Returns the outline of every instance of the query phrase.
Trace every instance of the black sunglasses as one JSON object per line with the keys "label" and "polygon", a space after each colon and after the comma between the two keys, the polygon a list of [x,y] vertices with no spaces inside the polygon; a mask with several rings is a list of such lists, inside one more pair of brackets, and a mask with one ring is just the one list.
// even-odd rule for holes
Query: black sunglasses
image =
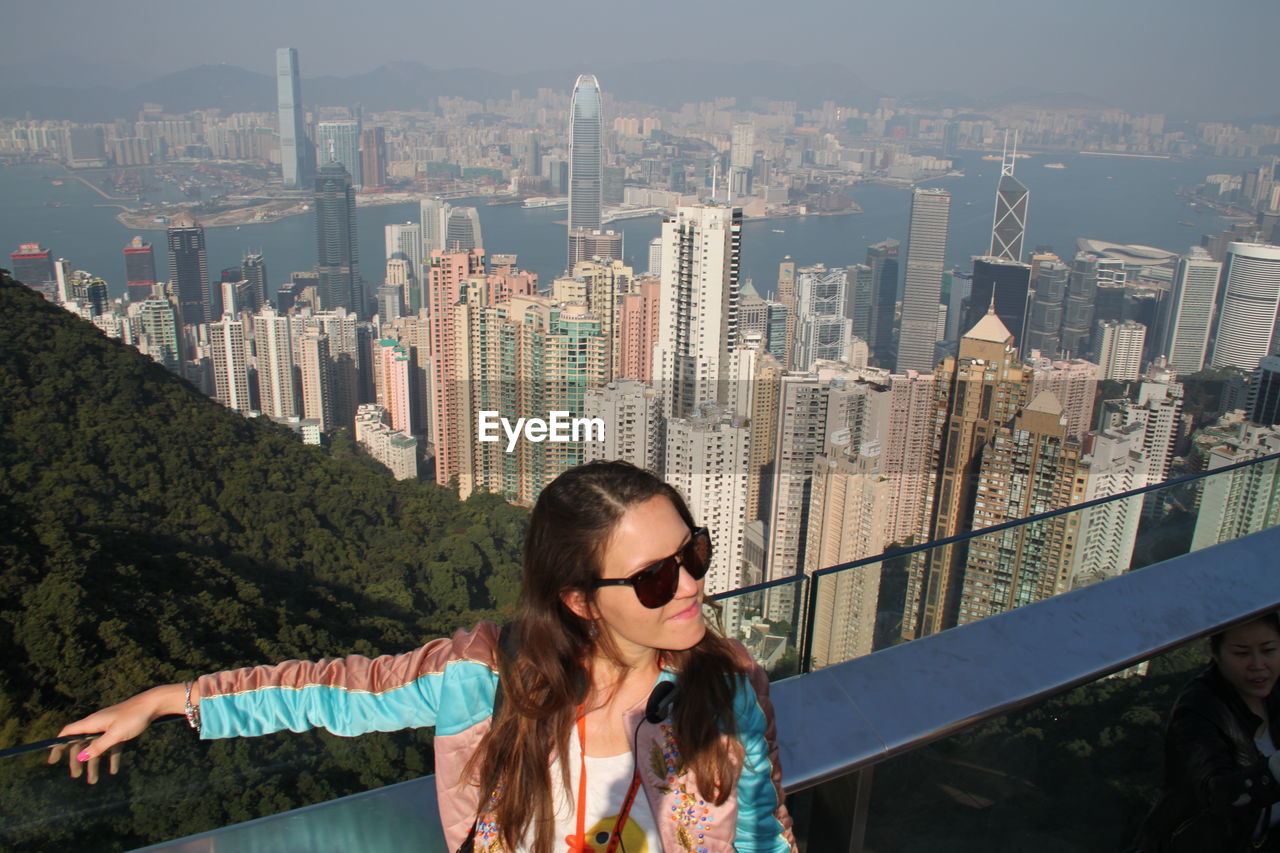
{"label": "black sunglasses", "polygon": [[710,561],[712,546],[708,529],[701,527],[692,531],[691,538],[677,553],[649,565],[625,578],[597,579],[593,582],[593,589],[608,586],[632,586],[641,605],[652,609],[664,606],[674,598],[679,584],[679,570],[681,565],[695,582],[705,576]]}

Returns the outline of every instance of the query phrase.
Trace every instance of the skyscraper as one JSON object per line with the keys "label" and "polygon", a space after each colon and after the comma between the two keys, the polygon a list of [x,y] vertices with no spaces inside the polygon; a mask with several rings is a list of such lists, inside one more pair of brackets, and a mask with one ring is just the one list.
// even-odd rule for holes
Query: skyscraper
{"label": "skyscraper", "polygon": [[1034,282],[1034,297],[1028,312],[1026,339],[1021,348],[1026,353],[1037,349],[1050,358],[1057,356],[1061,350],[1063,316],[1069,275],[1069,270],[1066,265],[1056,261],[1044,261],[1037,266]]}
{"label": "skyscraper", "polygon": [[994,301],[995,313],[1014,336],[1014,346],[1024,350],[1026,320],[1030,298],[1031,266],[1014,260],[991,256],[974,258],[971,288],[966,310],[959,326],[960,331],[970,329],[980,321]]}
{"label": "skyscraper", "polygon": [[309,154],[303,119],[297,48],[279,48],[277,52],[277,79],[279,123],[280,157],[282,165],[283,187],[291,189],[303,188],[309,179],[308,168],[311,158]]}
{"label": "skyscraper", "polygon": [[740,286],[739,271],[742,209],[717,206],[679,207],[675,217],[664,220],[662,227],[663,240],[659,337],[654,352],[654,378],[664,394],[664,415],[690,418],[702,402],[725,402],[725,389],[720,386],[726,374],[729,351],[738,344],[737,313]]}
{"label": "skyscraper", "polygon": [[445,251],[449,211],[449,205],[437,197],[429,197],[421,200],[420,206],[421,249],[424,263],[432,251]]}
{"label": "skyscraper", "polygon": [[179,324],[187,326],[210,322],[212,305],[207,265],[204,228],[188,213],[184,212],[171,218],[167,230],[169,254],[169,282],[177,304]]}
{"label": "skyscraper", "polygon": [[[984,447],[998,429],[1010,423],[1019,408],[1026,404],[1032,383],[1031,371],[1018,361],[1010,333],[994,313],[989,313],[960,339],[958,356],[945,358],[938,366],[936,381],[936,411],[930,479],[921,516],[920,541],[932,542],[969,531],[972,523],[980,459]],[[906,636],[924,636],[954,625],[958,615],[967,549],[965,543],[941,546],[913,556],[910,569],[903,629]]]}
{"label": "skyscraper", "polygon": [[[979,499],[973,505],[972,529],[986,528],[1069,506],[1082,499],[1085,478],[1079,476],[1080,443],[1067,435],[1060,406],[1050,391],[1042,391],[1016,415],[1011,424],[998,426],[982,451],[976,484]],[[1068,591],[1080,517],[1078,513],[1066,513],[1032,524],[1018,525],[971,539],[968,544],[957,624],[964,624]]]}
{"label": "skyscraper", "polygon": [[1143,324],[1130,321],[1099,320],[1094,331],[1092,360],[1099,366],[1102,380],[1131,381],[1136,380],[1141,372],[1143,351],[1147,330]]}
{"label": "skyscraper", "polygon": [[603,110],[601,90],[594,75],[583,74],[578,77],[572,93],[570,112],[569,183],[568,232],[578,229],[597,230],[602,226],[603,158]]}
{"label": "skyscraper", "polygon": [[45,294],[46,298],[57,301],[57,279],[51,250],[42,247],[37,243],[22,243],[16,252],[11,253],[11,269],[14,279]]}
{"label": "skyscraper", "polygon": [[156,269],[152,244],[143,241],[141,237],[136,236],[124,248],[124,254],[126,274],[126,293],[129,301],[140,301],[154,296],[153,289],[156,283]]}
{"label": "skyscraper", "polygon": [[[1000,180],[997,187],[990,253],[992,257],[1015,262],[1021,261],[1026,228],[1029,191],[1013,174],[1016,163],[1017,135],[1015,130],[1012,153],[1008,149],[1008,132],[1006,131],[1005,148]],[[1018,331],[1011,326],[1016,336]]]}
{"label": "skyscraper", "polygon": [[1210,330],[1215,309],[1222,264],[1214,260],[1203,248],[1193,246],[1188,253],[1181,256],[1167,304],[1167,317],[1162,324],[1164,334],[1163,345],[1157,354],[1166,356],[1171,367],[1179,374],[1186,375],[1197,372],[1203,368],[1208,347]]}
{"label": "skyscraper", "polygon": [[318,420],[320,431],[326,431],[335,426],[334,407],[333,362],[330,352],[328,335],[316,328],[305,328],[298,342],[298,357],[302,396],[302,418]]}
{"label": "skyscraper", "polygon": [[373,127],[362,132],[360,142],[362,187],[384,187],[387,182],[387,147],[384,127]]}
{"label": "skyscraper", "polygon": [[848,361],[852,335],[852,322],[845,314],[848,285],[848,271],[844,268],[827,269],[822,264],[801,268],[796,278],[797,314],[796,368],[809,370],[816,360]]}
{"label": "skyscraper", "polygon": [[897,347],[894,337],[894,329],[899,273],[899,241],[890,239],[868,247],[866,263],[871,271],[871,315],[868,325],[868,343],[876,366],[891,370],[895,367]]}
{"label": "skyscraper", "polygon": [[298,415],[297,397],[295,391],[290,317],[278,314],[273,307],[265,306],[254,318],[253,324],[261,411],[264,415],[274,418],[290,418]]}
{"label": "skyscraper", "polygon": [[231,410],[244,413],[251,409],[248,373],[248,363],[243,322],[238,318],[226,314],[221,320],[209,325],[209,347],[212,358],[216,399]]}
{"label": "skyscraper", "polygon": [[350,176],[353,186],[357,189],[363,188],[362,167],[360,148],[360,123],[356,121],[327,121],[316,124],[316,138],[317,161],[323,166],[335,161],[342,164]]}
{"label": "skyscraper", "polygon": [[899,371],[911,369],[931,373],[935,366],[935,346],[938,339],[938,316],[949,223],[950,193],[940,189],[917,189],[913,191],[906,256],[900,331],[895,369]]}
{"label": "skyscraper", "polygon": [[449,207],[446,223],[445,236],[445,250],[452,252],[463,252],[475,249],[483,249],[483,241],[478,211],[473,207]]}
{"label": "skyscraper", "polygon": [[252,310],[257,310],[270,302],[268,291],[267,272],[263,255],[259,253],[249,253],[244,256],[241,265],[241,278],[248,283],[253,305]]}
{"label": "skyscraper", "polygon": [[368,310],[358,269],[358,252],[355,205],[355,193],[349,173],[340,162],[329,161],[317,171],[315,186],[315,215],[318,257],[316,271],[319,278],[320,300],[325,311],[341,307],[354,312],[362,319],[366,319]]}
{"label": "skyscraper", "polygon": [[1255,243],[1233,242],[1228,245],[1226,280],[1210,364],[1215,367],[1237,367],[1250,372],[1256,369],[1260,360],[1274,351],[1277,326],[1277,313],[1280,309],[1280,246]]}

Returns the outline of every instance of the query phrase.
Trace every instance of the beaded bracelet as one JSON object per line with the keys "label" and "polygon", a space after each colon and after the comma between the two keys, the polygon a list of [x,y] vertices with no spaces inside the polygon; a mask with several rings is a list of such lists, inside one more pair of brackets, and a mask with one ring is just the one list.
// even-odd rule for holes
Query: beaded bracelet
{"label": "beaded bracelet", "polygon": [[194,682],[188,681],[184,682],[185,690],[185,701],[184,712],[190,726],[198,732],[201,727],[201,720],[199,707],[191,703],[191,690]]}

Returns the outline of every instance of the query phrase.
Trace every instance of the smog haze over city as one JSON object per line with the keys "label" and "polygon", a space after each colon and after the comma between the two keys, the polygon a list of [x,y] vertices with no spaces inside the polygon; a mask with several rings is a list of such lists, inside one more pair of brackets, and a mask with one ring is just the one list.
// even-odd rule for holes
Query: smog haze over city
{"label": "smog haze over city", "polygon": [[[844,67],[864,88],[858,99],[931,95],[960,104],[1038,95],[1078,94],[1126,110],[1205,120],[1260,118],[1280,112],[1280,104],[1267,61],[1280,20],[1280,5],[1268,0],[1155,0],[1047,2],[920,0],[892,3],[801,0],[784,4],[749,0],[731,5],[670,0],[624,4],[567,0],[551,3],[432,4],[395,0],[359,8],[330,1],[273,3],[130,0],[108,3],[70,1],[15,5],[7,15],[10,25],[0,90],[49,86],[130,86],[191,67],[224,64],[270,74],[274,49],[286,43],[300,48],[303,78],[362,75],[390,63],[419,63],[434,69],[471,69],[510,77],[492,84],[551,86],[571,73],[594,71],[614,93],[622,93],[607,71],[631,64],[764,62],[803,68],[826,62]],[[740,71],[744,88],[769,74],[767,67]],[[814,79],[831,71],[812,67]]]}

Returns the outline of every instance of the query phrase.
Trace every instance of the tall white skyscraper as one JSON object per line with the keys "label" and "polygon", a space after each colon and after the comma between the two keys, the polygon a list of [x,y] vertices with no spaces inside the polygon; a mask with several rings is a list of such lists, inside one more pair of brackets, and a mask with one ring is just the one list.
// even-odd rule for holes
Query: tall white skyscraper
{"label": "tall white skyscraper", "polygon": [[1169,299],[1167,319],[1164,324],[1164,344],[1159,354],[1167,356],[1170,365],[1178,374],[1187,375],[1203,369],[1207,351],[1222,264],[1213,260],[1207,251],[1200,247],[1192,247],[1188,253],[1181,256]]}
{"label": "tall white skyscraper", "polygon": [[595,75],[583,74],[578,77],[572,93],[570,111],[569,184],[568,232],[578,229],[596,230],[602,226],[603,186],[603,107],[600,87]]}
{"label": "tall white skyscraper", "polygon": [[726,389],[720,386],[727,370],[730,351],[737,343],[741,209],[711,205],[679,207],[675,216],[662,223],[662,265],[658,341],[654,349],[655,382],[664,395],[664,413],[669,416],[690,417],[701,402],[726,402]]}
{"label": "tall white skyscraper", "polygon": [[913,193],[906,256],[899,342],[895,369],[899,372],[911,369],[931,374],[934,370],[940,297],[949,225],[950,194],[943,189],[915,189]]}
{"label": "tall white skyscraper", "polygon": [[1255,243],[1233,242],[1227,246],[1227,279],[1210,362],[1213,367],[1237,367],[1250,372],[1257,369],[1259,361],[1273,351],[1276,341],[1277,312],[1280,308],[1280,246]]}
{"label": "tall white skyscraper", "polygon": [[310,178],[307,168],[309,161],[302,109],[297,48],[279,48],[277,52],[277,77],[280,153],[284,188],[295,189],[305,187]]}

